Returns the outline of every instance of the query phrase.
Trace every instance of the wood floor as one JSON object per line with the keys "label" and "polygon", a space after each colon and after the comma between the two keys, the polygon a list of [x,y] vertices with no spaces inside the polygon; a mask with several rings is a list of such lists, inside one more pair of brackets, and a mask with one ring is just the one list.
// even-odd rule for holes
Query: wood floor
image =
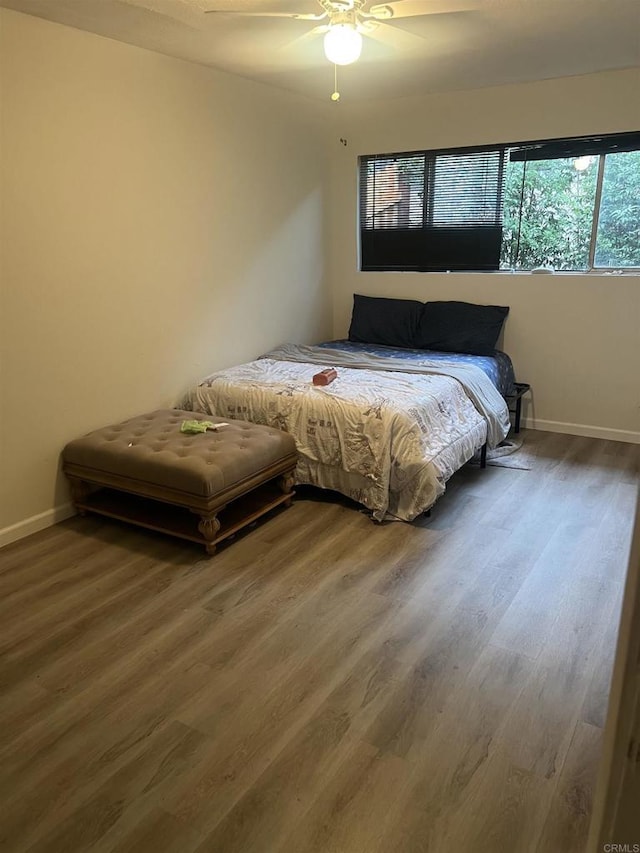
{"label": "wood floor", "polygon": [[583,851],[602,732],[638,473],[638,446],[529,431],[524,456],[532,470],[468,467],[457,474],[429,520],[376,525],[354,508],[307,495],[207,560],[197,547],[100,519],[73,519],[0,551],[0,849],[57,853],[236,853],[567,853]]}

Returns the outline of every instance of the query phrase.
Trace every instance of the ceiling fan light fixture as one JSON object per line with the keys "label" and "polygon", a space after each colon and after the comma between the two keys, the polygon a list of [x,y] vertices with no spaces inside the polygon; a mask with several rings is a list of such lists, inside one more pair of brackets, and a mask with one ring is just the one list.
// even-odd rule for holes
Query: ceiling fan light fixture
{"label": "ceiling fan light fixture", "polygon": [[356,61],[360,56],[362,49],[362,37],[353,24],[347,23],[339,23],[331,25],[324,37],[324,51],[328,60],[337,65],[347,65]]}

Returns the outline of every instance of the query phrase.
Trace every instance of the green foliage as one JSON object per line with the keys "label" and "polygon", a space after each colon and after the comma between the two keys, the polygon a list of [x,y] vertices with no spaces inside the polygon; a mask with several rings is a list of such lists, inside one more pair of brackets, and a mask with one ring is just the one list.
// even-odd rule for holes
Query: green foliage
{"label": "green foliage", "polygon": [[560,270],[584,270],[588,268],[589,251],[595,196],[597,172],[597,158],[593,157],[585,171],[576,170],[573,159],[558,159],[527,162],[507,162],[504,207],[504,226],[501,268],[530,269],[547,265]]}
{"label": "green foliage", "polygon": [[[504,220],[501,269],[531,269],[541,266],[550,266],[559,270],[586,270],[589,266],[589,250],[593,221],[599,156],[590,157],[588,167],[582,171],[576,170],[574,158],[527,162],[507,162],[505,173]],[[604,267],[640,266],[640,151],[606,155],[604,180],[596,248],[595,265]]]}
{"label": "green foliage", "polygon": [[607,267],[640,267],[640,150],[610,155],[606,157],[595,257],[596,266]]}

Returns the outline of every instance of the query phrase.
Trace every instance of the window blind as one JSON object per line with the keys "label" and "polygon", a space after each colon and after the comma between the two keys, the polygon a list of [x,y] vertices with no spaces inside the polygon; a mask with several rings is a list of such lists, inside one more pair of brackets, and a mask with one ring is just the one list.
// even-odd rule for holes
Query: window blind
{"label": "window blind", "polygon": [[361,269],[366,270],[407,270],[430,271],[459,270],[498,270],[502,235],[502,204],[504,177],[505,147],[492,148],[412,152],[407,154],[366,156],[360,159],[360,217]]}
{"label": "window blind", "polygon": [[640,149],[640,132],[633,131],[615,134],[609,134],[596,136],[560,139],[523,143],[511,146],[510,155],[510,160],[514,162],[570,158],[635,151]]}

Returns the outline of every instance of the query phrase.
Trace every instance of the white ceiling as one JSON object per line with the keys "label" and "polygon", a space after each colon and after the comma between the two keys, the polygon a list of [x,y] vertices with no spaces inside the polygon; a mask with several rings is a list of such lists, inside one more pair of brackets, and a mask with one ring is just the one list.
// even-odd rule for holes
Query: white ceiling
{"label": "white ceiling", "polygon": [[[421,0],[432,12],[418,17],[404,17],[378,27],[373,37],[366,37],[361,59],[356,64],[339,70],[342,99],[394,97],[567,76],[640,65],[640,0]],[[205,9],[321,13],[317,0],[0,0],[0,5],[162,53],[197,62],[313,97],[327,99],[333,90],[333,68],[323,56],[322,35],[309,35],[315,23],[284,18],[252,17],[229,14],[204,14]],[[396,5],[411,4],[415,0],[400,0]]]}

